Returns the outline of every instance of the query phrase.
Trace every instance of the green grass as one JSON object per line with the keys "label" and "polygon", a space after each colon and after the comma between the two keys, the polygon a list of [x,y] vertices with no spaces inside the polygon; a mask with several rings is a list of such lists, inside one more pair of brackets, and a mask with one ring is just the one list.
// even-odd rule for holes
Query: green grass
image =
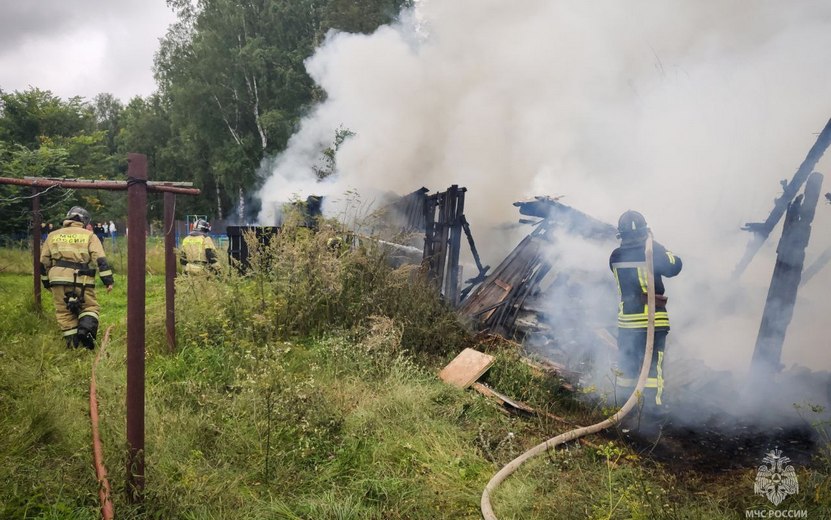
{"label": "green grass", "polygon": [[[325,284],[295,280],[307,293],[277,277],[224,278],[212,281],[178,280],[179,351],[169,355],[164,346],[163,278],[158,271],[148,270],[146,389],[146,501],[141,509],[124,500],[126,351],[125,347],[126,283],[119,273],[113,293],[100,292],[102,329],[114,324],[112,340],[100,367],[98,379],[102,435],[118,519],[477,519],[482,489],[496,470],[526,449],[564,429],[548,421],[506,416],[483,396],[443,385],[433,374],[461,347],[457,343],[422,345],[446,336],[419,328],[445,327],[443,311],[413,289],[410,306],[394,299],[401,291],[393,274],[370,270],[362,256],[360,266],[327,264],[334,274]],[[44,293],[44,315],[33,313],[29,270],[17,267],[0,274],[0,483],[0,518],[98,519],[97,487],[91,463],[87,394],[92,356],[87,350],[66,351],[53,318],[50,293]],[[637,458],[620,445],[607,444],[600,449],[573,447],[529,462],[498,490],[493,500],[500,519],[592,518],[682,519],[743,517],[744,508],[764,505],[752,496],[753,469],[719,479],[677,478],[655,463]],[[552,383],[535,377],[509,350],[497,350],[498,364],[487,377],[498,389],[573,418],[574,402],[558,393]],[[822,517],[830,501],[828,472],[800,469],[801,494],[788,504],[808,508],[815,519]],[[314,256],[303,246],[294,252],[283,249],[283,261],[314,268]],[[360,303],[335,301],[333,294],[354,294],[360,285],[376,297]],[[300,315],[313,325],[331,319],[341,325],[327,329],[316,325],[300,335],[294,317]],[[25,262],[25,254],[0,250],[0,261]],[[370,285],[375,278],[392,286],[390,295]],[[160,250],[149,247],[152,265],[159,263]],[[589,418],[592,411],[577,410],[577,421]],[[321,306],[320,293],[334,299]]]}

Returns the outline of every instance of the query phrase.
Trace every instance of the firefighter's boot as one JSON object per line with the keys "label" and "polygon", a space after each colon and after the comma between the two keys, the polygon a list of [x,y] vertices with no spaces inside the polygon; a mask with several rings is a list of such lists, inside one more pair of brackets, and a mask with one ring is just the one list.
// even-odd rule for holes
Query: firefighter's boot
{"label": "firefighter's boot", "polygon": [[90,350],[94,350],[98,327],[98,318],[92,313],[82,313],[79,319],[77,336],[79,344]]}
{"label": "firefighter's boot", "polygon": [[64,337],[66,344],[66,348],[68,349],[72,349],[78,347],[79,342],[78,335],[76,334],[72,334],[70,335],[65,335]]}

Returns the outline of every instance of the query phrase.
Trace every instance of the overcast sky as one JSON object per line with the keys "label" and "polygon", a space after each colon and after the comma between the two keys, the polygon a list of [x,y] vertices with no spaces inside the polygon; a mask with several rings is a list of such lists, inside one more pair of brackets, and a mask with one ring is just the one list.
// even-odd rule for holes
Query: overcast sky
{"label": "overcast sky", "polygon": [[136,95],[146,96],[156,90],[152,73],[153,57],[167,28],[176,18],[162,0],[0,0],[0,89],[6,91],[23,90],[31,86],[50,91],[63,98],[79,95],[91,100],[99,92],[109,92],[125,101]]}

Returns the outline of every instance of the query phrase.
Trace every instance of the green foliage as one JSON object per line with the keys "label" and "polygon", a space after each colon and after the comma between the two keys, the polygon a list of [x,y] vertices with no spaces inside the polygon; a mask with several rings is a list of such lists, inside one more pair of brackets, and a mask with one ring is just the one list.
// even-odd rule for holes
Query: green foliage
{"label": "green foliage", "polygon": [[[17,178],[25,176],[92,179],[111,178],[115,170],[115,162],[107,145],[107,131],[97,130],[93,108],[77,97],[64,101],[47,91],[30,89],[23,92],[0,93],[0,175]],[[31,210],[30,191],[16,186],[0,185],[0,235],[25,234],[30,228]],[[76,204],[87,206],[93,211],[103,209],[104,203],[92,192],[75,193],[71,190],[47,189],[41,197],[41,207],[44,220],[58,224],[68,208]]]}
{"label": "green foliage", "polygon": [[341,126],[335,133],[333,144],[325,149],[322,153],[321,163],[313,167],[316,175],[319,180],[324,179],[332,175],[336,172],[336,158],[337,152],[345,140],[355,135],[355,133],[348,129]]}
{"label": "green foliage", "polygon": [[[303,115],[320,96],[303,66],[329,30],[369,32],[394,19],[406,0],[362,0],[358,2],[336,0],[264,1],[243,3],[227,0],[202,0],[195,2],[168,0],[180,17],[162,41],[154,64],[159,93],[131,100],[125,105],[109,93],[100,93],[90,103],[77,96],[64,101],[48,91],[31,88],[21,92],[0,93],[0,175],[99,178],[114,178],[126,169],[126,152],[147,154],[151,178],[193,182],[203,191],[199,197],[180,198],[179,210],[188,213],[208,213],[221,220],[242,194],[255,189],[260,181],[256,173],[263,159],[281,152]],[[0,185],[0,235],[26,232],[25,205],[14,199],[22,190]],[[101,193],[93,196],[104,218],[122,218],[126,210],[122,193]],[[321,176],[334,172],[334,156],[347,131],[339,131],[333,146],[324,152]],[[161,208],[150,206],[150,218],[161,218]]]}
{"label": "green foliage", "polygon": [[337,223],[322,220],[316,233],[301,225],[303,221],[299,214],[290,212],[279,234],[265,248],[248,236],[250,270],[244,278],[226,270],[222,284],[205,284],[202,280],[187,278],[180,280],[182,316],[198,315],[207,311],[220,318],[205,326],[204,333],[224,338],[231,336],[265,343],[300,336],[324,334],[336,330],[351,330],[367,323],[374,316],[389,317],[401,327],[401,344],[405,350],[430,355],[442,355],[455,349],[466,336],[454,313],[436,297],[435,292],[419,270],[411,267],[392,269],[388,267],[383,250],[369,241],[357,247],[347,247]]}
{"label": "green foliage", "polygon": [[109,155],[114,155],[117,151],[116,141],[122,125],[121,118],[124,107],[122,102],[109,93],[100,93],[93,99],[92,106],[97,128],[106,133],[106,144]]}
{"label": "green foliage", "polygon": [[[286,293],[277,275],[255,271],[246,276],[179,280],[179,350],[169,354],[164,346],[163,278],[148,271],[146,386],[147,497],[141,509],[124,500],[123,461],[126,371],[125,282],[119,273],[114,293],[100,295],[103,328],[114,325],[112,339],[97,371],[102,439],[118,518],[269,519],[355,518],[384,519],[480,518],[479,501],[484,484],[501,465],[565,427],[504,415],[486,398],[445,385],[434,376],[436,365],[425,365],[426,355],[414,356],[416,342],[407,346],[408,328],[423,323],[419,306],[401,307],[396,318],[381,314],[363,316],[348,330],[330,330],[314,337],[296,337],[263,318],[276,315],[279,323],[291,323],[292,312],[314,317],[316,306],[279,302],[278,295],[315,295],[340,284],[342,268],[318,281],[302,280],[331,266],[333,251],[328,243],[321,250],[311,234],[297,228],[277,250],[293,257],[280,266],[305,266],[294,278],[308,292]],[[91,353],[65,349],[53,318],[49,293],[44,294],[44,316],[31,313],[31,277],[27,273],[29,262],[24,251],[0,252],[0,309],[0,479],[0,518],[98,518],[97,483],[91,470],[87,405]],[[499,488],[493,502],[499,518],[555,518],[664,519],[733,518],[752,504],[753,467],[740,474],[677,477],[615,442],[591,449],[572,445],[531,461]],[[499,357],[492,382],[531,401],[551,394],[529,388],[546,384],[524,366],[504,367],[515,362],[510,347],[491,345]],[[799,470],[801,494],[789,498],[789,507],[807,508],[810,516],[822,517],[829,504],[827,470],[821,466]],[[385,297],[371,285],[386,278],[378,273],[362,279],[368,293]],[[160,265],[160,249],[150,246],[151,265]],[[335,249],[334,260],[349,264],[348,252]],[[360,258],[372,258],[377,252],[365,247]],[[358,305],[367,311],[388,308]],[[283,308],[269,315],[272,304]]]}
{"label": "green foliage", "polygon": [[64,101],[50,92],[30,87],[26,91],[9,93],[0,92],[0,142],[13,143],[29,148],[38,148],[42,136],[71,136],[95,131],[94,122],[91,109],[80,97],[74,97]]}
{"label": "green foliage", "polygon": [[[167,3],[177,11],[179,18],[163,40],[155,62],[155,72],[170,119],[170,139],[181,166],[203,187],[202,208],[215,207],[211,213],[222,219],[223,209],[234,206],[240,190],[247,192],[258,182],[255,174],[263,158],[282,151],[303,114],[318,94],[305,70],[304,62],[330,29],[369,32],[393,19],[406,2],[399,0],[364,0],[357,2],[303,0],[288,2],[277,0],[243,3],[226,0],[202,0],[196,3],[172,0]],[[164,167],[165,177],[171,178],[177,171]]]}
{"label": "green foliage", "polygon": [[412,5],[412,0],[330,0],[326,5],[323,11],[321,23],[321,29],[323,33],[332,29],[353,33],[370,33],[383,24],[388,23],[397,16],[402,7],[408,7]]}

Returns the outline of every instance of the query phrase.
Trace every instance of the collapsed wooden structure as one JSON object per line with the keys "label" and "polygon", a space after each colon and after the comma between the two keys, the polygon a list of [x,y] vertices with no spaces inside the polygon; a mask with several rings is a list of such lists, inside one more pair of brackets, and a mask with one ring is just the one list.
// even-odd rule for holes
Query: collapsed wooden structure
{"label": "collapsed wooden structure", "polygon": [[557,234],[566,233],[599,243],[614,241],[616,231],[614,226],[604,223],[551,197],[537,197],[531,200],[515,203],[521,214],[540,219],[529,223],[535,227],[459,307],[458,312],[471,322],[476,330],[486,330],[511,339],[522,339],[533,327],[541,325],[542,320],[535,317],[544,312],[545,304],[540,300],[546,296],[543,287],[549,288],[555,281],[568,284],[568,273],[556,271],[552,272],[553,263],[551,247],[555,244]]}
{"label": "collapsed wooden structure", "polygon": [[[422,235],[423,239],[423,247],[421,261],[431,279],[445,300],[453,306],[459,305],[473,285],[483,281],[489,266],[482,265],[469,224],[464,214],[466,188],[452,185],[446,191],[429,194],[429,189],[423,187],[408,194],[387,205],[379,211],[387,226],[397,238]],[[477,268],[477,275],[467,281],[468,288],[462,289],[463,270],[460,264],[462,233],[466,236],[472,257]],[[383,243],[401,248],[412,248],[406,244],[398,244],[382,241]]]}
{"label": "collapsed wooden structure", "polygon": [[807,181],[804,194],[798,195],[794,201],[788,205],[782,234],[777,250],[777,258],[752,359],[752,367],[757,378],[767,378],[769,375],[780,371],[782,367],[780,360],[786,332],[792,318],[804,266],[805,252],[810,239],[812,224],[824,176],[814,171]]}
{"label": "collapsed wooden structure", "polygon": [[[777,248],[777,258],[753,355],[751,366],[756,381],[766,381],[773,374],[781,370],[781,354],[786,332],[792,318],[798,290],[803,281],[804,260],[811,233],[811,228],[824,177],[813,169],[831,144],[831,120],[829,120],[790,181],[782,180],[783,193],[774,201],[774,207],[764,222],[746,224],[743,229],[754,233],[744,255],[734,271],[735,278],[741,275],[781,218],[785,216],[782,235]],[[804,279],[810,279],[831,260],[831,249],[827,249],[809,268]],[[830,193],[825,196],[831,202]],[[804,185],[804,192],[799,194]]]}

